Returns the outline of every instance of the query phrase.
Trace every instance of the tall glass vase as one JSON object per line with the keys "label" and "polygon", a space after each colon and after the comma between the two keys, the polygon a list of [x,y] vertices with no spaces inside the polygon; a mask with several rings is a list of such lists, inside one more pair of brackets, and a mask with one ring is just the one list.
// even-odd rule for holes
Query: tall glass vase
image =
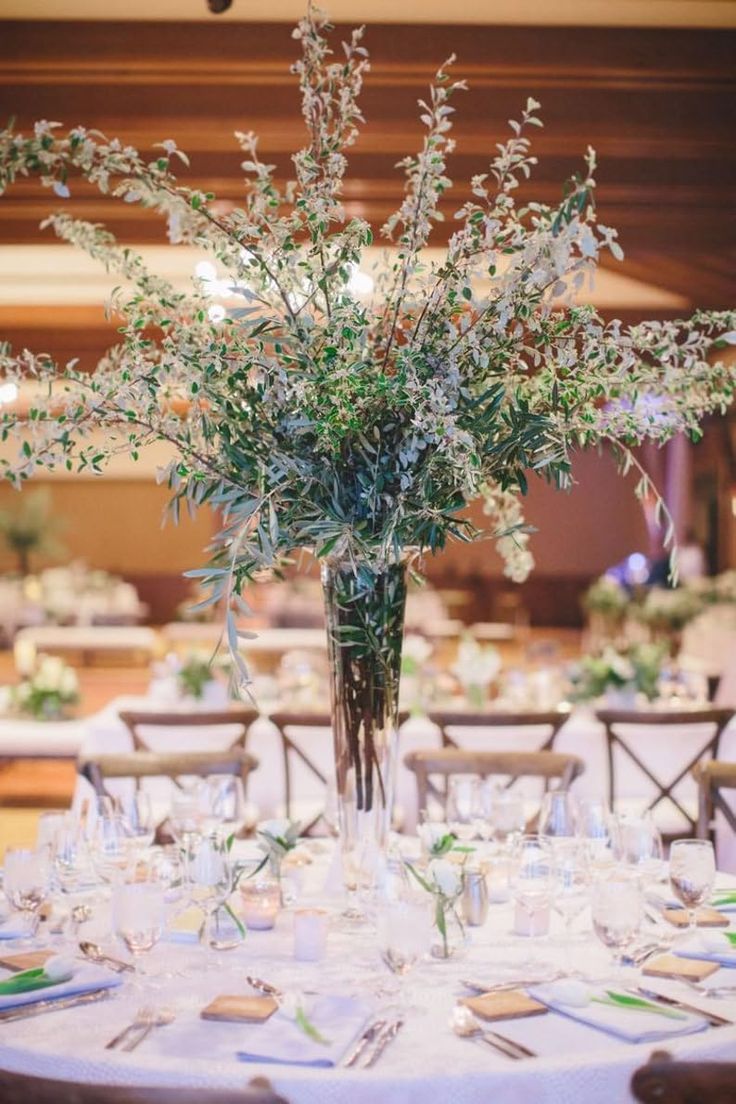
{"label": "tall glass vase", "polygon": [[398,741],[398,701],[406,591],[405,564],[389,564],[379,569],[363,564],[339,562],[323,563],[322,580],[325,601],[330,667],[332,718],[335,755],[337,810],[344,879],[348,897],[347,918],[361,919],[363,901],[372,890],[386,850],[393,803]]}

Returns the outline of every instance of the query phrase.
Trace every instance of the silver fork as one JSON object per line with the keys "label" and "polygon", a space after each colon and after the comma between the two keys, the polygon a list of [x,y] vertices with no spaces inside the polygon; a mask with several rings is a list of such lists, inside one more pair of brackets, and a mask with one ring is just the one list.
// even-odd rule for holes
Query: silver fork
{"label": "silver fork", "polygon": [[115,1049],[133,1030],[144,1027],[155,1013],[155,1009],[149,1006],[145,1006],[138,1010],[132,1022],[105,1044],[105,1049]]}

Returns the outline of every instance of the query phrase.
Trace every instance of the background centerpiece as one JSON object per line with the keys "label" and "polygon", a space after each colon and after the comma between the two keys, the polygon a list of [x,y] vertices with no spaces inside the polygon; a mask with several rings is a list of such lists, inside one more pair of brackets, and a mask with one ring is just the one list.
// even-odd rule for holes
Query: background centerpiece
{"label": "background centerpiece", "polygon": [[[109,308],[120,324],[120,339],[91,375],[25,350],[0,349],[0,370],[31,402],[2,409],[2,439],[18,441],[18,449],[1,457],[6,473],[18,486],[41,468],[99,471],[115,452],[137,455],[150,441],[166,441],[175,456],[161,475],[171,489],[171,514],[209,504],[223,519],[209,565],[193,572],[225,608],[236,681],[246,691],[250,676],[238,652],[239,615],[249,612],[241,591],[264,571],[278,571],[289,556],[308,547],[322,563],[330,650],[340,828],[350,886],[366,881],[385,840],[391,809],[407,560],[441,550],[447,541],[494,537],[510,578],[521,581],[533,565],[520,504],[531,472],[566,488],[575,450],[593,445],[613,447],[625,471],[639,465],[631,449],[646,437],[663,441],[731,402],[734,374],[713,355],[720,342],[734,339],[735,312],[698,313],[690,320],[624,327],[577,303],[577,295],[596,267],[601,249],[622,256],[614,231],[597,223],[594,204],[594,153],[589,149],[581,172],[567,182],[558,205],[516,202],[516,191],[535,166],[527,133],[540,124],[534,100],[528,103],[458,212],[443,261],[429,264],[422,257],[446,190],[453,99],[464,86],[441,68],[420,113],[425,132],[421,150],[401,163],[406,179],[404,202],[382,229],[393,245],[369,299],[355,293],[353,276],[373,238],[366,221],[346,218],[340,200],[349,149],[363,120],[357,103],[369,63],[358,31],[332,56],[324,17],[311,12],[294,33],[303,51],[295,66],[309,139],[293,159],[295,179],[285,184],[259,157],[255,136],[238,133],[246,179],[243,207],[233,209],[179,183],[171,166],[187,159],[169,138],[149,161],[132,148],[98,133],[39,121],[32,136],[0,131],[0,191],[21,176],[36,176],[64,200],[79,175],[124,201],[154,208],[167,218],[170,238],[206,249],[219,267],[218,283],[241,304],[228,312],[210,303],[211,280],[197,278],[185,294],[148,270],[141,258],[104,229],[57,212],[46,223],[64,240],[78,244],[122,279]],[[478,497],[484,500],[488,529],[475,529],[462,511]],[[638,491],[654,494],[641,470]]]}

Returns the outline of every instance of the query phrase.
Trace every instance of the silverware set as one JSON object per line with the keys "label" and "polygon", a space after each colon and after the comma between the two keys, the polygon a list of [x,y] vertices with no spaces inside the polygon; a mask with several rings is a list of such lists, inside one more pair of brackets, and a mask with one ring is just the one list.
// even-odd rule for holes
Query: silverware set
{"label": "silverware set", "polygon": [[21,1020],[52,1011],[58,1011],[93,1003],[108,998],[111,994],[111,989],[104,987],[66,998],[44,999],[18,1007],[0,1011],[0,1023]]}
{"label": "silverware set", "polygon": [[348,1054],[343,1060],[341,1064],[343,1068],[359,1068],[366,1069],[372,1067],[378,1060],[386,1048],[394,1039],[403,1026],[404,1022],[403,1018],[399,1016],[393,1019],[381,1019],[374,1021],[367,1025]]}
{"label": "silverware set", "polygon": [[500,1053],[514,1060],[518,1060],[536,1057],[536,1053],[524,1045],[510,1038],[495,1031],[486,1029],[465,1005],[458,1004],[454,1007],[451,1019],[451,1026],[456,1035],[485,1043]]}

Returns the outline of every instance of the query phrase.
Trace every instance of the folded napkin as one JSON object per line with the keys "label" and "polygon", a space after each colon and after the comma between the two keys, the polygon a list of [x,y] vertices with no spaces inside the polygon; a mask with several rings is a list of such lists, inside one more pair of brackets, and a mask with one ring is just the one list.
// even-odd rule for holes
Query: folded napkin
{"label": "folded napkin", "polygon": [[191,943],[195,944],[199,942],[203,927],[205,918],[201,909],[196,906],[191,906],[179,913],[173,918],[164,934],[163,939],[168,942],[185,943]]}
{"label": "folded napkin", "polygon": [[369,1020],[371,1009],[367,1003],[352,997],[324,996],[315,999],[307,1009],[309,1021],[327,1042],[321,1043],[309,1037],[295,1021],[279,1011],[266,1022],[247,1029],[248,1049],[238,1053],[239,1060],[247,1062],[328,1068],[337,1066]]}
{"label": "folded napkin", "polygon": [[736,968],[736,932],[712,932],[700,932],[686,943],[676,949],[674,953],[679,957],[716,963],[724,967]]}
{"label": "folded napkin", "polygon": [[28,920],[17,913],[11,913],[8,917],[0,919],[0,940],[11,940],[27,938],[31,929]]}
{"label": "folded napkin", "polygon": [[[47,985],[29,991],[6,995],[0,995],[0,1011],[18,1006],[34,1003],[41,1000],[54,1000],[81,994],[101,988],[111,988],[121,985],[121,978],[109,971],[93,964],[79,963],[72,978],[54,985]],[[2,980],[7,980],[14,975],[9,971],[2,971]]]}
{"label": "folded napkin", "polygon": [[[575,991],[569,982],[554,982],[533,987],[528,990],[530,996],[544,1004],[550,1009],[579,1022],[631,1043],[652,1043],[660,1040],[700,1032],[708,1027],[706,1018],[681,1012],[682,1018],[672,1018],[662,1015],[660,1011],[651,1011],[626,1005],[601,1004],[590,998],[609,999],[608,994],[612,993],[633,999],[613,985],[609,987],[596,986],[588,987],[581,983],[574,983]],[[589,1003],[585,1003],[585,996],[578,1002],[578,990],[586,991]],[[661,1005],[665,1012],[670,1011]]]}
{"label": "folded napkin", "polygon": [[728,890],[716,891],[710,903],[713,908],[725,913],[732,912],[736,912],[736,890],[730,889]]}

